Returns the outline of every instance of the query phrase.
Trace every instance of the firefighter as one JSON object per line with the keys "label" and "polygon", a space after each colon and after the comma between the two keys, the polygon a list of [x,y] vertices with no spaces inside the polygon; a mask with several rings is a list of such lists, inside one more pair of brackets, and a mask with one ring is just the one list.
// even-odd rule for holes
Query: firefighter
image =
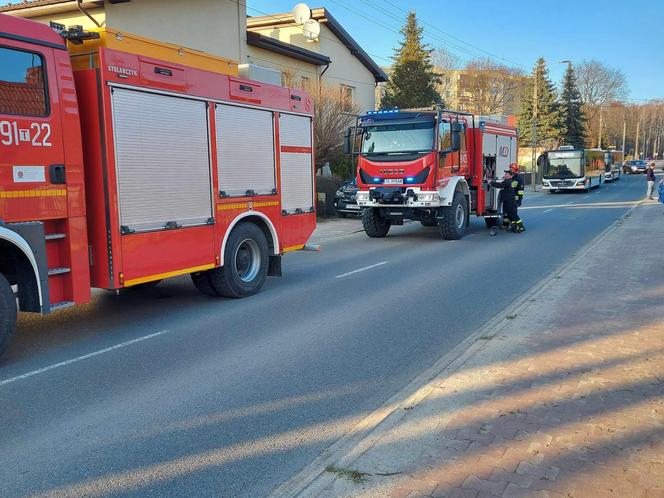
{"label": "firefighter", "polygon": [[517,207],[520,207],[522,204],[524,196],[524,181],[522,175],[519,174],[519,166],[516,162],[509,165],[510,172],[512,170],[513,176],[512,185],[515,191]]}
{"label": "firefighter", "polygon": [[518,214],[517,203],[517,196],[514,186],[513,188],[514,175],[513,170],[509,169],[504,171],[504,177],[502,181],[493,180],[489,183],[495,188],[501,189],[501,195],[503,206],[503,210],[509,221],[511,231],[518,233],[525,231],[523,223]]}

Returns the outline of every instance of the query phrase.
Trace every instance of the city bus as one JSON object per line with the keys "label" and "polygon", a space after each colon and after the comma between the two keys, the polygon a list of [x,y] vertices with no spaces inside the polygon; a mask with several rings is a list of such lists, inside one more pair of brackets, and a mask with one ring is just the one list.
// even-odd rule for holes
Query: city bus
{"label": "city bus", "polygon": [[609,182],[620,179],[622,168],[623,159],[624,159],[623,151],[613,149],[605,151],[605,173],[604,178],[605,182]]}
{"label": "city bus", "polygon": [[547,152],[543,161],[542,182],[542,189],[553,193],[562,190],[581,190],[588,191],[592,188],[598,187],[604,182],[606,163],[605,151],[597,149],[576,149],[569,147]]}

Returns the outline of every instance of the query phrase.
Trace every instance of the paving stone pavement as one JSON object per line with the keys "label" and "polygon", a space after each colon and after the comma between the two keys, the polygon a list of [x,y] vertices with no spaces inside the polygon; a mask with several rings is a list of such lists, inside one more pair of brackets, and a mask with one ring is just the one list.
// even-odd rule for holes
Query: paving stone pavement
{"label": "paving stone pavement", "polygon": [[[490,335],[480,338],[478,352],[452,373],[433,380],[433,392],[415,406],[406,406],[404,417],[343,470],[360,472],[356,476],[330,468],[320,478],[337,477],[315,496],[336,497],[515,497],[587,497],[664,498],[664,256],[664,206],[646,202],[635,209],[587,251],[557,276],[535,290],[528,302],[516,310],[505,310],[506,318]],[[314,496],[306,489],[301,496]]]}

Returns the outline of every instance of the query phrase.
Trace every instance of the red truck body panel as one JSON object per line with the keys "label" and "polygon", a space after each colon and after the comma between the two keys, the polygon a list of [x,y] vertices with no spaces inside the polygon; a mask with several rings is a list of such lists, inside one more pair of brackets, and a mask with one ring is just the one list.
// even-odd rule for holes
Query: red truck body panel
{"label": "red truck body panel", "polygon": [[[80,303],[90,300],[90,287],[116,289],[152,280],[218,267],[223,264],[223,248],[231,228],[248,216],[263,227],[275,255],[303,247],[315,228],[315,210],[285,212],[281,169],[283,154],[298,155],[311,163],[311,206],[315,205],[312,132],[306,147],[280,142],[280,118],[294,115],[309,119],[309,130],[313,116],[313,102],[307,93],[100,47],[95,67],[73,71],[69,54],[61,37],[46,25],[0,14],[0,47],[41,56],[46,96],[36,85],[0,82],[0,97],[14,99],[15,109],[19,98],[24,98],[26,114],[37,114],[46,99],[46,115],[9,115],[0,113],[0,137],[3,143],[0,158],[0,220],[10,223],[39,221],[43,223],[49,272],[48,283],[50,304],[69,301]],[[199,226],[178,226],[142,231],[122,231],[121,218],[112,93],[115,88],[201,102],[206,108],[210,187],[210,220]],[[229,104],[269,112],[273,120],[275,189],[271,194],[227,196],[220,191],[218,164],[216,107]],[[252,165],[252,135],[246,135],[246,164]],[[65,171],[66,182],[52,181],[54,168]]]}

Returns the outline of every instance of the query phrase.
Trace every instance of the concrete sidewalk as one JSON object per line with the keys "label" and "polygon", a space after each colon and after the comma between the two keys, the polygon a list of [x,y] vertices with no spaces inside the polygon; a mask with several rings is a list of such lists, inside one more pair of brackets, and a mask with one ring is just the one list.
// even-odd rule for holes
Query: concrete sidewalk
{"label": "concrete sidewalk", "polygon": [[357,431],[363,436],[336,445],[273,494],[279,496],[372,497],[627,497],[664,497],[664,236],[664,207],[648,201],[638,206],[515,305],[472,337],[464,352],[452,357],[401,401],[395,401]]}

